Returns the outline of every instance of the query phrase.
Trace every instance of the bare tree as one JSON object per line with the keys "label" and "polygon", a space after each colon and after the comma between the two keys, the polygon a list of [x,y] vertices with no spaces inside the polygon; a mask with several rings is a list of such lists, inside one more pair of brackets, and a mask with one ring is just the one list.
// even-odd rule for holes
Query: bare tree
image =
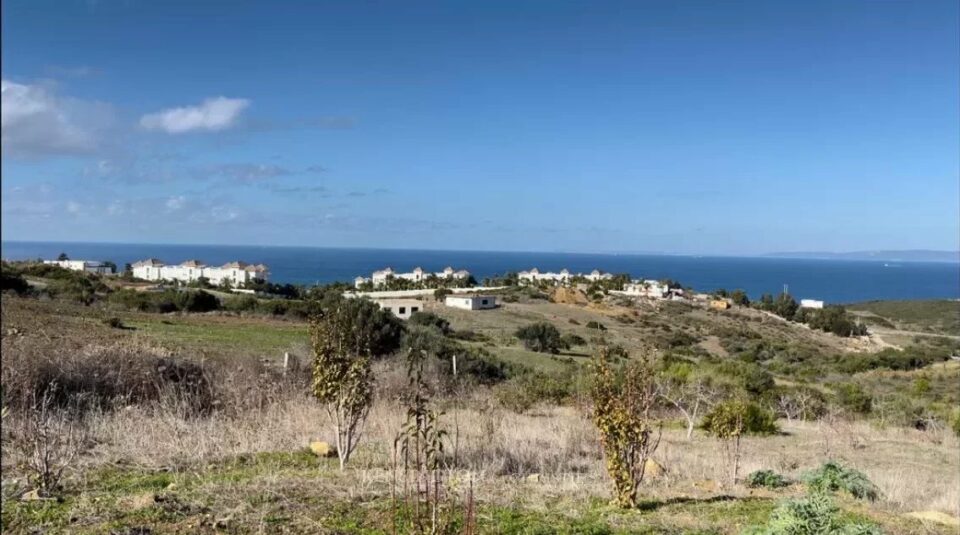
{"label": "bare tree", "polygon": [[58,492],[63,475],[83,450],[87,437],[86,428],[78,416],[72,418],[68,410],[58,408],[54,403],[54,392],[57,385],[52,385],[45,393],[34,401],[33,405],[29,410],[24,436],[23,447],[28,458],[27,466],[32,473],[32,479],[40,496],[49,497]]}
{"label": "bare tree", "polygon": [[690,440],[700,415],[714,404],[719,395],[717,390],[708,376],[697,375],[692,377],[688,376],[677,376],[661,377],[657,385],[657,395],[677,409],[687,422],[687,429],[686,438]]}

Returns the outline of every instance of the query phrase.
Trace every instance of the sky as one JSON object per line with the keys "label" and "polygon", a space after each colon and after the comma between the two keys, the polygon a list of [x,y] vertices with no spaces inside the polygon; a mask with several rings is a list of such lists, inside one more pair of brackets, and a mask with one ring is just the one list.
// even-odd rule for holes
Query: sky
{"label": "sky", "polygon": [[230,244],[592,252],[649,252],[750,255],[778,251],[843,251],[881,249],[957,249],[960,241],[960,15],[957,1],[600,1],[294,2],[5,0],[2,7],[2,240]]}

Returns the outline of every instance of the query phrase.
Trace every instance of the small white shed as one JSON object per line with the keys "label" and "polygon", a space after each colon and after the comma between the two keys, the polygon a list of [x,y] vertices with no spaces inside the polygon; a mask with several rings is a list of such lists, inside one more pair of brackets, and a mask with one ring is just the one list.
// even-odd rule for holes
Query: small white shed
{"label": "small white shed", "polygon": [[423,310],[423,302],[413,299],[380,299],[375,301],[379,305],[381,309],[390,312],[397,317],[404,320],[409,319],[412,314]]}
{"label": "small white shed", "polygon": [[496,307],[496,298],[493,296],[484,296],[480,295],[476,296],[449,295],[445,299],[445,306],[469,310],[475,310],[492,309]]}
{"label": "small white shed", "polygon": [[824,301],[820,300],[808,299],[801,299],[800,306],[801,308],[820,309],[824,308]]}

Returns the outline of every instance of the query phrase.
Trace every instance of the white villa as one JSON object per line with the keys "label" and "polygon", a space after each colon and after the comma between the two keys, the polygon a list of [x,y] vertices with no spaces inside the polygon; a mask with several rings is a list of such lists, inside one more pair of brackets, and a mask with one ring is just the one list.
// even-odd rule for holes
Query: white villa
{"label": "white villa", "polygon": [[563,269],[559,272],[542,272],[537,268],[533,268],[528,271],[522,271],[518,273],[518,278],[521,283],[531,283],[539,281],[548,281],[554,284],[565,283],[576,277],[581,277],[591,281],[596,281],[609,279],[613,278],[613,274],[601,272],[600,270],[594,269],[590,274],[583,274],[579,273],[575,274],[570,273],[568,269]]}
{"label": "white villa", "polygon": [[668,286],[656,280],[649,279],[647,280],[634,280],[624,286],[624,293],[628,295],[660,299],[667,298],[670,292]]}
{"label": "white villa", "polygon": [[800,308],[819,309],[824,309],[824,301],[820,300],[806,299],[801,299],[800,304]]}
{"label": "white villa", "polygon": [[98,261],[80,260],[46,260],[42,263],[49,265],[56,265],[62,268],[76,271],[80,271],[104,275],[114,273],[113,267]]}
{"label": "white villa", "polygon": [[217,285],[227,280],[234,286],[239,286],[256,279],[265,280],[269,277],[268,267],[262,264],[253,265],[238,261],[225,264],[221,266],[209,266],[197,260],[189,260],[177,265],[168,265],[157,259],[152,258],[135,263],[132,267],[134,276],[140,279],[158,281],[167,280],[171,281],[190,282],[203,278],[207,279],[211,284]]}
{"label": "white villa", "polygon": [[409,280],[416,283],[425,281],[431,276],[441,279],[466,279],[470,276],[470,272],[466,270],[456,270],[448,266],[443,271],[434,273],[428,272],[419,267],[414,268],[413,271],[405,273],[397,272],[390,267],[373,272],[370,278],[359,276],[354,279],[355,287],[357,288],[366,283],[372,283],[374,287],[382,286],[386,285],[389,279],[402,279]]}
{"label": "white villa", "polygon": [[454,295],[456,296],[446,296],[444,304],[449,307],[458,308],[466,310],[479,310],[496,308],[496,298],[492,296],[479,295],[473,296]]}

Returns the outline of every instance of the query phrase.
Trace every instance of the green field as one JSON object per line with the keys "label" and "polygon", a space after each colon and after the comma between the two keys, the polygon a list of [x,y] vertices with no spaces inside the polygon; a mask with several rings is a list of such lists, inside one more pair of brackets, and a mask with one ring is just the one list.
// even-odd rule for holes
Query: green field
{"label": "green field", "polygon": [[867,313],[867,317],[872,314],[886,320],[902,330],[917,331],[956,336],[960,336],[960,301],[954,300],[909,300],[907,301],[873,301],[853,304],[848,306],[849,311]]}

